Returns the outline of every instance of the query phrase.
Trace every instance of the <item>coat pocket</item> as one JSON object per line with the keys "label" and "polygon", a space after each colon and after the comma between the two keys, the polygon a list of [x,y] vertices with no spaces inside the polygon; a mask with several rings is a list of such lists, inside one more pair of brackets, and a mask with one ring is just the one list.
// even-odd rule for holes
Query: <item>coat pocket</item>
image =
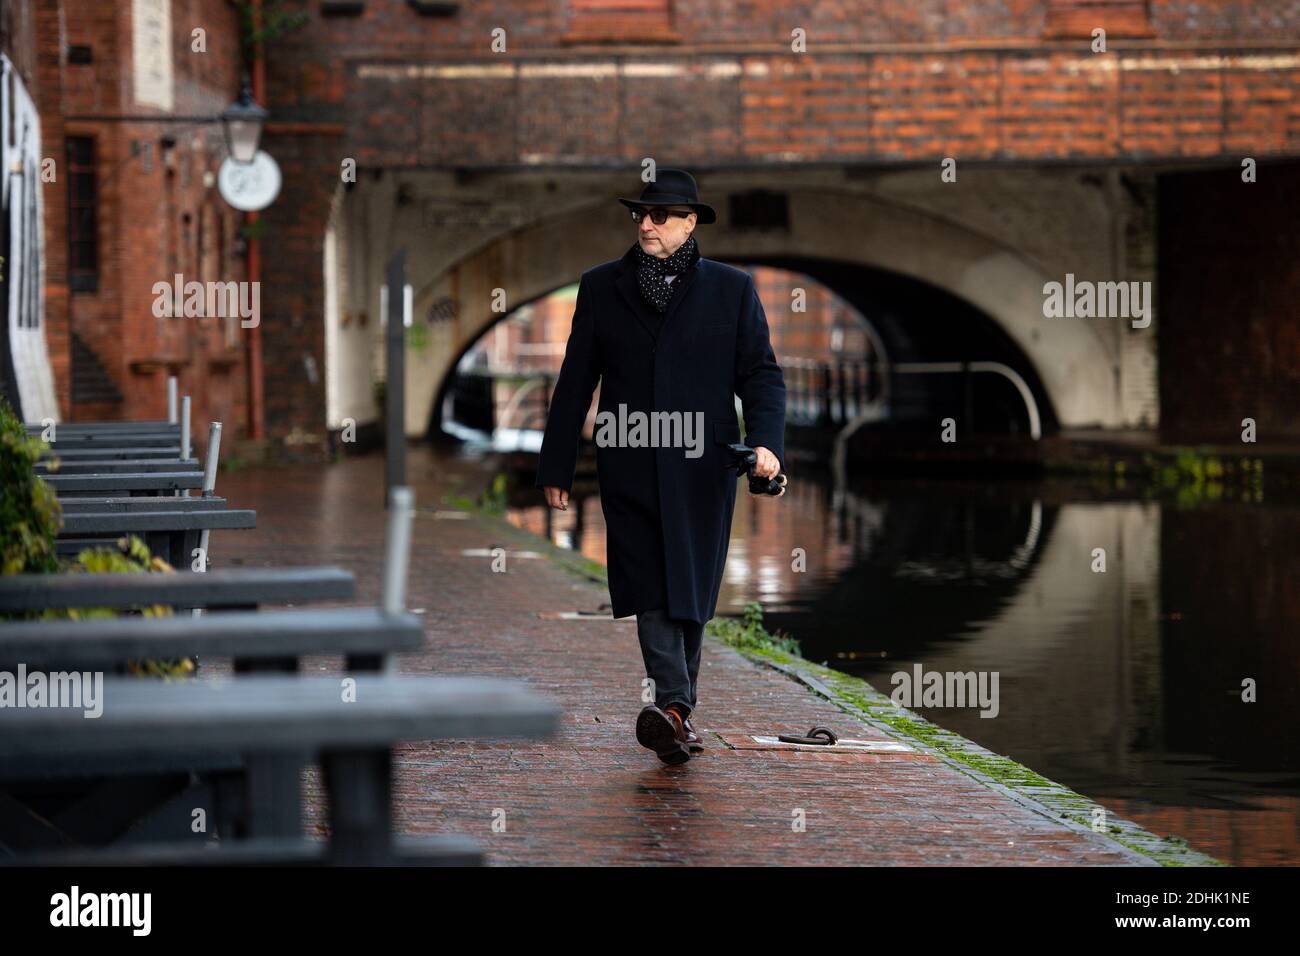
{"label": "coat pocket", "polygon": [[713,439],[716,444],[737,444],[741,441],[739,425],[736,421],[725,422],[713,421]]}

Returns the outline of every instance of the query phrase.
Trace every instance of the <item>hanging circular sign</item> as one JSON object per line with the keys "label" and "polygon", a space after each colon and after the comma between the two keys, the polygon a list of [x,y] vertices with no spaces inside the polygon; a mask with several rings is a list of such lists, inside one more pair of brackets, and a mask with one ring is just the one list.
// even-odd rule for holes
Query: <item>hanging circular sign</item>
{"label": "hanging circular sign", "polygon": [[218,187],[222,196],[232,207],[244,211],[259,211],[270,205],[278,195],[281,187],[282,179],[278,164],[265,152],[258,149],[251,163],[239,163],[228,157],[223,161],[218,174]]}

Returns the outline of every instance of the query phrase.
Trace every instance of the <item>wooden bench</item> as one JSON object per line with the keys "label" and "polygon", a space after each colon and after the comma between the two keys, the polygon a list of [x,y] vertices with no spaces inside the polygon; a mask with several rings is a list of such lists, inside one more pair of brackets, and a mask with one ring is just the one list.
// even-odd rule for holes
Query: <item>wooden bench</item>
{"label": "wooden bench", "polygon": [[[71,671],[108,669],[129,659],[166,659],[191,656],[232,659],[238,672],[262,669],[297,671],[301,656],[345,654],[349,670],[378,670],[390,653],[423,647],[423,630],[419,617],[409,613],[391,614],[373,606],[326,609],[287,609],[256,611],[218,611],[198,617],[181,616],[14,621],[0,624],[0,666],[24,663],[29,670]],[[247,590],[234,599],[248,600]],[[206,578],[217,572],[187,577]]]}
{"label": "wooden bench", "polygon": [[102,717],[87,720],[78,709],[30,708],[0,712],[0,780],[21,778],[31,764],[57,754],[71,766],[81,761],[110,759],[126,764],[142,754],[162,754],[204,768],[208,755],[242,754],[248,768],[242,796],[252,822],[250,836],[284,835],[291,830],[301,834],[300,768],[313,760],[320,765],[329,801],[330,837],[327,860],[338,864],[381,865],[393,862],[391,790],[393,744],[401,741],[450,740],[548,736],[558,728],[559,707],[516,682],[468,677],[402,677],[356,676],[353,696],[344,695],[339,679],[323,677],[248,677],[222,683],[105,680]]}
{"label": "wooden bench", "polygon": [[[140,441],[146,444],[156,444],[161,442],[179,445],[182,432],[180,425],[151,427],[125,427],[128,423],[119,423],[124,427],[114,428],[107,425],[89,426],[76,426],[72,424],[62,424],[55,427],[53,440],[48,443],[55,448],[67,445],[107,445],[118,444],[128,441]],[[45,430],[39,426],[35,427],[28,425],[28,437],[45,439]]]}
{"label": "wooden bench", "polygon": [[72,497],[59,499],[63,515],[76,514],[122,512],[140,512],[166,510],[173,511],[203,511],[226,510],[230,505],[226,498],[213,495],[204,495],[195,497],[148,496],[128,497]]}
{"label": "wooden bench", "polygon": [[[69,673],[105,669],[137,656],[174,657],[199,653],[206,658],[230,657],[237,676],[267,671],[296,671],[302,654],[344,655],[346,671],[382,671],[393,653],[422,645],[421,622],[411,614],[390,615],[373,608],[344,608],[333,612],[223,613],[197,618],[133,618],[12,622],[0,625],[0,669]],[[181,793],[208,792],[211,801],[226,793],[213,816],[213,829],[229,834],[249,832],[239,804],[228,795],[240,792],[251,769],[237,751],[178,761],[170,754],[156,752],[130,760],[82,758],[70,763],[58,754],[31,760],[0,789],[0,844],[37,848],[73,839],[93,843],[116,839],[129,829],[138,834],[141,820],[158,827]],[[178,575],[23,575],[0,579],[0,611],[93,606],[131,607],[152,603],[215,608],[274,602],[346,599],[355,596],[354,575],[339,568],[289,568]],[[51,786],[64,795],[59,813],[47,821],[31,807],[50,797]],[[263,760],[256,772],[273,780],[290,771],[273,760]]]}
{"label": "wooden bench", "polygon": [[159,447],[181,447],[181,432],[125,432],[112,436],[90,432],[83,434],[65,434],[60,432],[56,440],[48,443],[49,447],[46,454],[59,455],[105,450],[120,449],[124,447],[144,447],[144,449],[159,449]]}
{"label": "wooden bench", "polygon": [[173,470],[162,472],[137,472],[102,474],[45,474],[41,476],[51,487],[59,498],[72,495],[97,496],[127,494],[154,495],[169,495],[174,491],[202,489],[204,482],[204,472],[195,470]]}
{"label": "wooden bench", "polygon": [[98,458],[68,461],[60,461],[56,468],[50,469],[51,462],[45,461],[36,462],[34,470],[43,477],[47,475],[91,475],[98,474],[174,472],[199,469],[199,462],[194,458],[142,459],[138,458],[126,459],[109,459]]}
{"label": "wooden bench", "polygon": [[[96,432],[113,431],[154,430],[179,429],[179,422],[164,420],[105,420],[101,421],[55,423],[56,431],[92,431]],[[25,426],[30,434],[39,434],[45,426],[39,423],[28,422]]]}
{"label": "wooden bench", "polygon": [[154,446],[145,444],[103,445],[68,447],[62,444],[43,453],[41,461],[55,458],[64,463],[82,460],[97,459],[180,459],[182,449],[170,439],[164,439]]}
{"label": "wooden bench", "polygon": [[[268,604],[299,604],[322,601],[355,599],[355,576],[349,571],[335,567],[277,567],[210,571],[202,575],[80,574],[23,574],[0,577],[0,613],[19,613],[56,608],[88,608],[92,607],[127,608],[158,604],[175,608],[248,609]],[[180,499],[201,502],[211,499]]]}
{"label": "wooden bench", "polygon": [[[0,625],[0,668],[16,673],[20,664],[27,673],[92,673],[110,669],[130,658],[165,658],[198,655],[205,659],[230,658],[238,678],[272,672],[296,672],[305,655],[343,655],[345,673],[383,672],[394,653],[421,648],[424,637],[419,619],[410,613],[388,614],[375,607],[215,613],[200,617],[131,618],[13,622]],[[182,755],[158,749],[125,761],[116,756],[81,755],[72,760],[56,749],[0,773],[0,844],[46,846],[63,841],[106,842],[149,820],[159,828],[180,794],[203,790],[215,804],[213,828],[230,836],[258,832],[273,835],[297,834],[297,817],[273,817],[254,826],[230,794],[240,792],[249,773],[277,782],[298,771],[299,763],[269,756],[250,766],[237,749]],[[288,577],[279,589],[218,580],[216,600],[246,602],[261,597],[337,596],[344,588],[321,589],[320,575],[313,582],[301,568],[298,582]],[[52,792],[77,798],[46,823],[32,808]],[[118,602],[167,597],[162,592],[137,586],[133,595],[117,595]],[[212,574],[167,577],[204,583]],[[351,576],[334,568],[333,580],[352,584]],[[4,713],[0,710],[0,733],[7,732]],[[153,575],[116,575],[120,578],[157,578]],[[183,681],[177,686],[203,686],[201,682]]]}
{"label": "wooden bench", "polygon": [[[197,680],[169,683],[111,678],[103,682],[102,714],[90,718],[76,708],[0,708],[0,849],[19,863],[61,844],[89,844],[95,849],[70,849],[59,859],[70,862],[171,860],[206,864],[292,861],[323,863],[480,862],[476,851],[457,839],[413,847],[391,839],[392,745],[402,740],[545,734],[554,731],[559,709],[511,683],[463,678],[401,678],[372,672],[391,669],[392,653],[423,646],[421,621],[404,610],[412,509],[409,489],[392,490],[382,607],[321,610],[219,611],[196,617],[21,621],[0,625],[0,665],[77,675],[109,668],[128,658],[230,657],[236,676],[224,681]],[[11,607],[113,605],[194,601],[213,608],[283,597],[319,598],[341,582],[337,572],[324,587],[318,569],[299,569],[277,581],[257,570],[189,575],[63,576],[40,585],[27,579],[0,591]],[[302,837],[300,775],[305,762],[318,761],[329,793],[332,836],[327,847]],[[68,515],[91,529],[102,527],[106,515],[125,521],[211,517],[221,510],[136,511],[133,501],[118,511]],[[303,655],[342,654],[352,675],[331,678],[271,675],[266,671],[296,671]],[[210,808],[215,832],[228,842],[215,855],[205,840],[178,847],[191,837],[189,814],[194,807]],[[149,846],[118,846],[121,839],[145,841]]]}
{"label": "wooden bench", "polygon": [[[166,561],[179,571],[190,570],[194,552],[200,546],[203,531],[251,529],[256,527],[256,511],[244,509],[221,510],[180,507],[174,509],[150,511],[77,512],[64,514],[62,527],[56,539],[56,552],[63,556],[76,555],[83,547],[110,544],[122,535],[137,535],[145,541],[153,555]],[[178,501],[183,499],[157,499]]]}

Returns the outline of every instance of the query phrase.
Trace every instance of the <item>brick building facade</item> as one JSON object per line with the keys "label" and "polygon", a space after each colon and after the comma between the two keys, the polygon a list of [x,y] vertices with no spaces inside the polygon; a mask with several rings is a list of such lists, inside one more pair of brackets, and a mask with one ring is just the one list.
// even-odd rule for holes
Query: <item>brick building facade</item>
{"label": "brick building facade", "polygon": [[[927,165],[947,156],[988,164],[1204,163],[1235,167],[1240,156],[1293,157],[1299,149],[1300,11],[1292,4],[1021,0],[1015,3],[821,3],[793,12],[780,3],[649,2],[630,6],[586,2],[512,5],[507,9],[461,4],[447,15],[424,15],[436,5],[372,2],[298,5],[311,19],[268,53],[268,99],[276,115],[266,146],[284,162],[291,187],[268,215],[268,228],[287,255],[276,297],[288,320],[268,329],[267,376],[287,389],[266,411],[271,434],[321,427],[317,387],[303,373],[302,355],[321,352],[319,241],[339,160],[353,157],[367,174],[404,169],[451,168],[467,176],[507,167],[579,168],[614,163],[633,170],[644,156],[666,156],[693,169],[791,164]],[[1176,410],[1162,425],[1175,438],[1195,426],[1195,411]],[[1164,260],[1159,285],[1175,287],[1189,277],[1180,262]],[[1213,302],[1187,303],[1187,323],[1212,322]],[[1223,366],[1200,387],[1204,402],[1215,403],[1218,377],[1233,374]],[[1090,53],[1091,30],[1106,27],[1109,56]],[[804,30],[810,56],[791,54],[791,30]],[[1276,384],[1279,402],[1298,387],[1292,378]],[[497,28],[505,50],[493,52]]]}
{"label": "brick building facade", "polygon": [[[265,45],[265,104],[273,114],[262,143],[285,172],[282,194],[263,215],[262,340],[265,427],[272,440],[325,432],[324,240],[346,160],[355,160],[363,180],[405,170],[443,170],[469,181],[501,169],[547,169],[571,175],[587,168],[634,170],[649,155],[694,169],[828,167],[880,169],[931,166],[949,155],[964,163],[1028,168],[1063,164],[1233,169],[1248,154],[1275,171],[1300,153],[1300,7],[1243,0],[1053,0],[820,3],[793,11],[775,0],[520,3],[497,6],[368,0],[286,0],[280,8],[304,20]],[[138,111],[133,92],[133,3],[34,0],[39,50],[37,83],[49,143],[94,139],[100,267],[95,292],[69,289],[67,199],[48,202],[50,331],[61,398],[74,415],[157,416],[164,370],[177,369],[207,416],[247,421],[244,338],[219,326],[154,319],[147,307],[151,283],[174,273],[241,279],[239,218],[203,182],[223,155],[218,127],[181,133],[168,151],[158,144],[167,129],[65,117]],[[234,96],[238,69],[236,8],[222,0],[172,0],[173,113],[218,112]],[[1177,381],[1186,354],[1172,343],[1212,337],[1231,292],[1213,288],[1177,301],[1190,337],[1161,329],[1161,371]],[[1194,430],[1202,410],[1231,395],[1244,377],[1261,381],[1261,368],[1220,361],[1200,380],[1197,400],[1172,403],[1161,424],[1173,437]],[[1256,298],[1257,315],[1234,334],[1261,337],[1246,353],[1274,347],[1272,327],[1290,319],[1286,287],[1272,286]],[[73,346],[93,358],[122,397],[74,394]],[[1274,363],[1258,400],[1280,406],[1300,395],[1292,365]],[[1179,201],[1180,237],[1206,234],[1214,222],[1178,188],[1161,191],[1164,201]],[[1277,223],[1267,202],[1243,204],[1234,226],[1246,244]],[[1196,278],[1192,257],[1161,257],[1159,286],[1176,289]],[[189,53],[194,25],[207,26],[208,54]],[[1089,49],[1095,27],[1107,29],[1107,53]],[[90,48],[90,63],[74,62],[73,48]],[[131,153],[152,143],[152,156]]]}
{"label": "brick building facade", "polygon": [[69,419],[165,419],[167,377],[178,375],[181,393],[192,396],[193,432],[202,447],[208,421],[220,420],[235,435],[245,432],[247,420],[246,341],[237,316],[186,316],[170,302],[160,304],[157,283],[244,281],[243,214],[230,207],[216,191],[215,176],[227,152],[221,125],[133,119],[216,116],[234,99],[240,85],[237,11],[226,1],[95,3],[84,0],[31,0],[37,32],[36,83],[46,155],[55,161],[58,179],[45,185],[47,330],[61,411]]}

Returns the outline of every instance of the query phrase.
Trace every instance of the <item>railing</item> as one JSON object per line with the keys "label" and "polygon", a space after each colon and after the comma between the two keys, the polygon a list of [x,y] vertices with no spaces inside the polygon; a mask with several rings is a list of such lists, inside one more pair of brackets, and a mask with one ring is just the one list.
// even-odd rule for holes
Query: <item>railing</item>
{"label": "railing", "polygon": [[787,419],[791,424],[811,426],[836,426],[845,424],[879,405],[883,396],[882,382],[876,358],[825,361],[799,358],[785,358],[782,363],[787,392]]}
{"label": "railing", "polygon": [[[856,426],[886,416],[890,389],[876,357],[827,361],[788,357],[781,362],[787,390],[787,421],[794,425],[841,428],[848,425]],[[492,407],[487,414],[494,428],[544,429],[549,409],[550,396],[556,377],[555,373],[527,370],[495,370],[461,373],[461,379],[521,377],[520,386],[503,405],[495,401],[495,390],[489,386]],[[1040,440],[1042,432],[1041,417],[1034,395],[1022,376],[1004,363],[985,361],[896,363],[887,367],[887,375],[954,374],[992,373],[1011,381],[1025,405],[1031,439]],[[463,400],[469,392],[482,395],[481,389],[463,389],[458,392]]]}
{"label": "railing", "polygon": [[[997,374],[1009,380],[1017,390],[1025,404],[1031,438],[1036,441],[1042,438],[1041,420],[1037,403],[1027,383],[1016,371],[1003,363],[988,361],[974,361],[970,362],[950,361],[952,362],[898,363],[891,367],[894,374],[966,374],[980,372]],[[972,411],[967,407],[966,413],[969,420]]]}
{"label": "railing", "polygon": [[[454,418],[463,425],[486,432],[492,432],[503,429],[544,431],[550,405],[550,397],[557,377],[556,373],[526,369],[506,369],[494,368],[469,370],[457,373],[449,387]],[[496,384],[499,379],[518,379],[518,385],[506,400],[498,402]]]}

